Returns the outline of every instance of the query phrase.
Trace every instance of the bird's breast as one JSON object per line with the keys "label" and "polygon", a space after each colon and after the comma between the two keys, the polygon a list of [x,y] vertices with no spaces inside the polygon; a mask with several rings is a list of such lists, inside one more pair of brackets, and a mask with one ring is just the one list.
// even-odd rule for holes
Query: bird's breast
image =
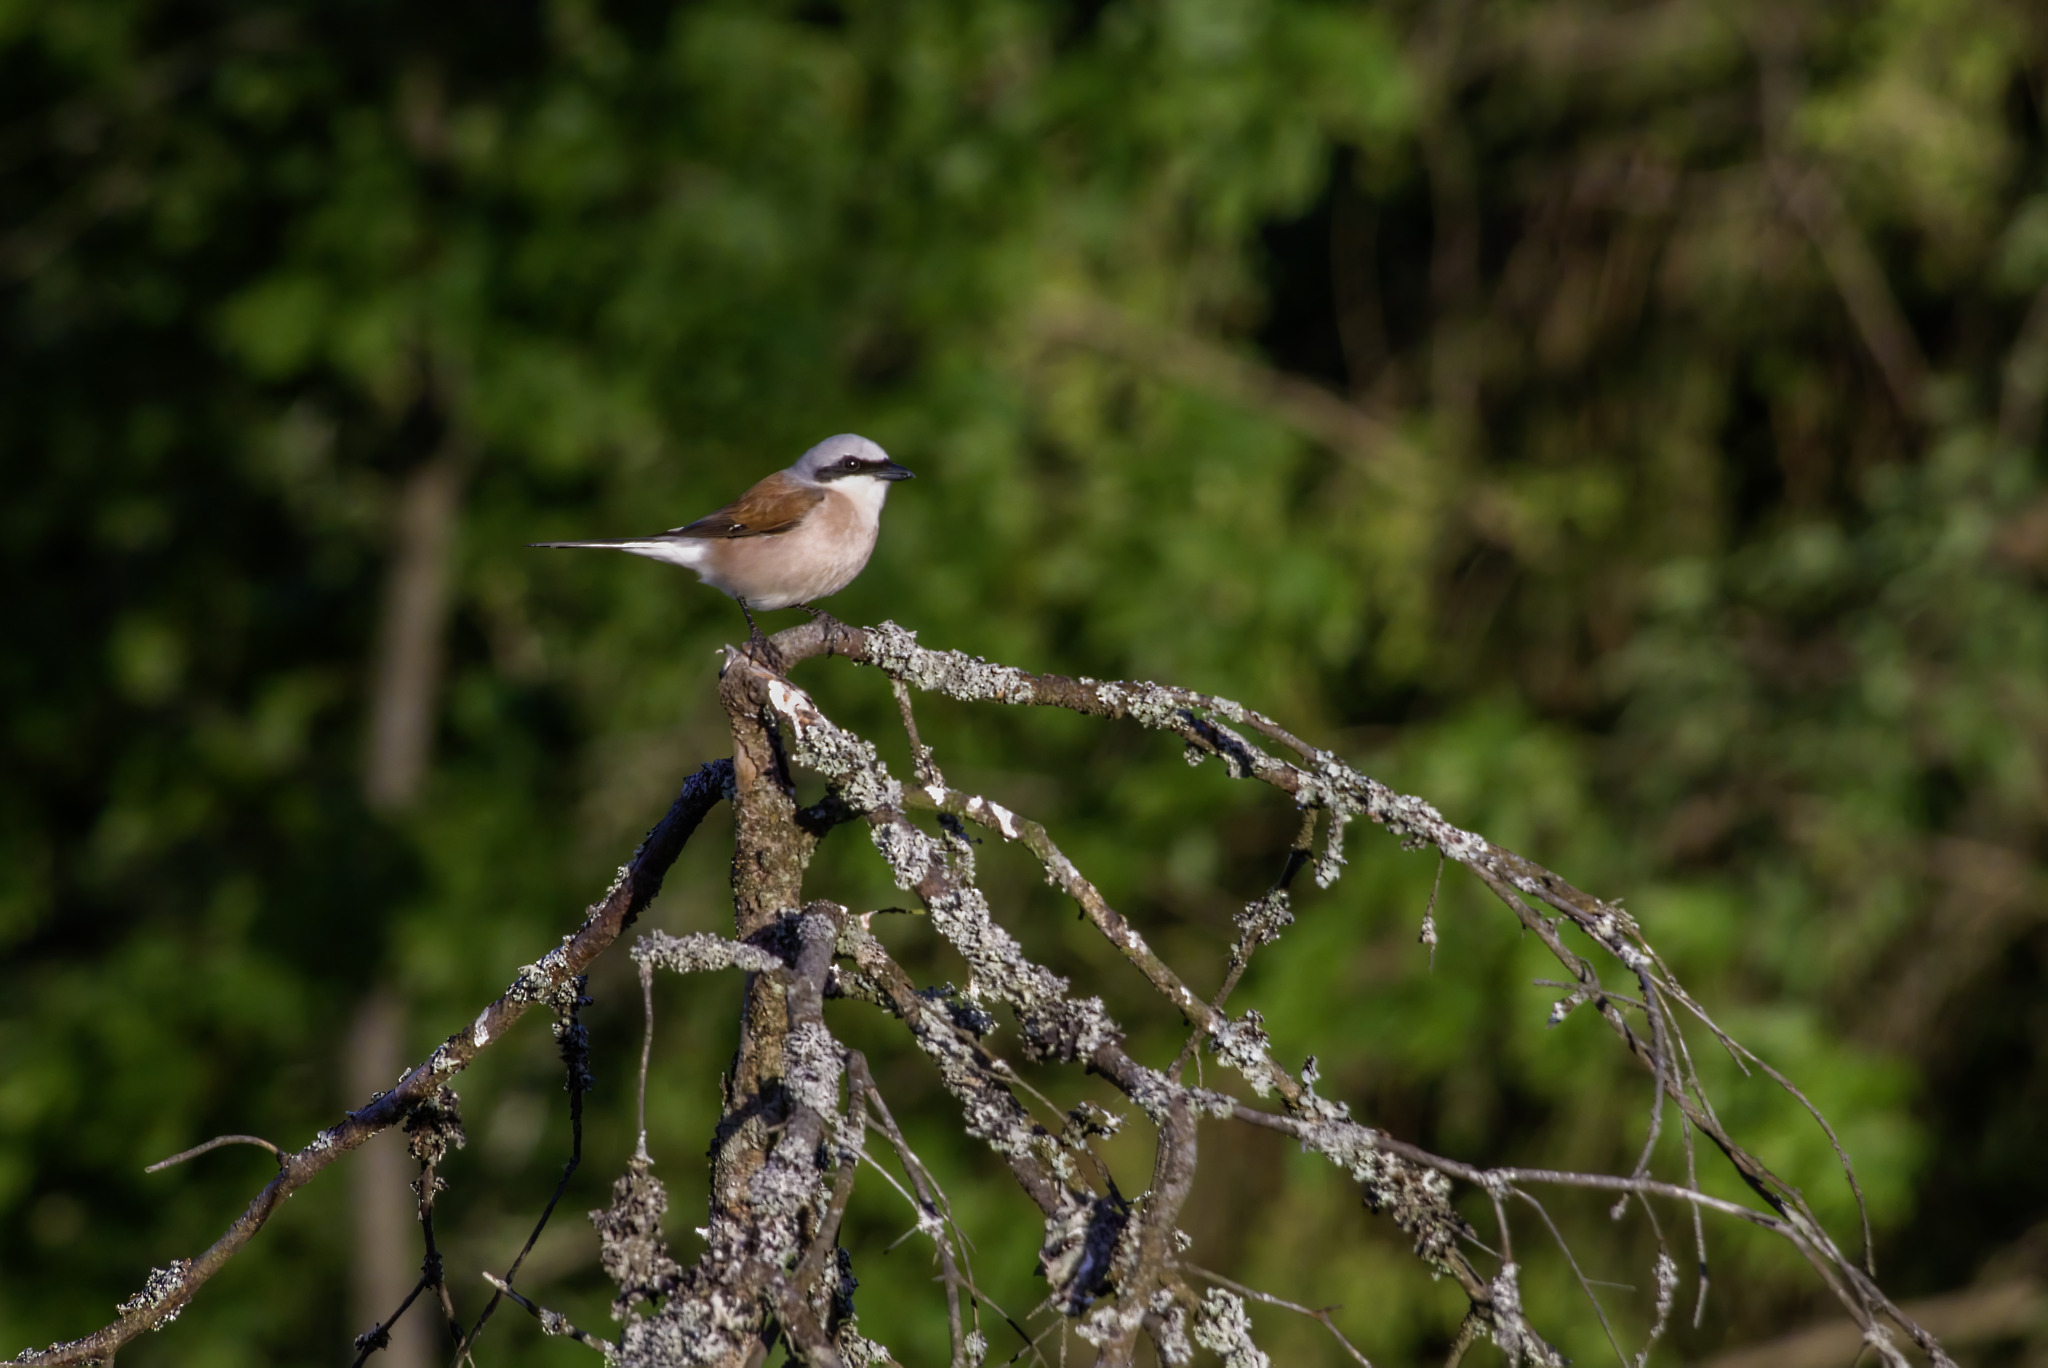
{"label": "bird's breast", "polygon": [[795,529],[772,536],[736,539],[716,544],[720,562],[715,576],[707,574],[723,590],[746,600],[750,606],[770,610],[811,602],[842,590],[865,566],[875,546],[879,526],[878,509],[833,489]]}

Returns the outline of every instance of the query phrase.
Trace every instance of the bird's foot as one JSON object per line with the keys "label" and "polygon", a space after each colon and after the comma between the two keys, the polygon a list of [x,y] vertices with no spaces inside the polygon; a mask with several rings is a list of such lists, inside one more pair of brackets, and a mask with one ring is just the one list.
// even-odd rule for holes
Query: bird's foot
{"label": "bird's foot", "polygon": [[756,628],[752,632],[745,648],[746,654],[754,661],[779,676],[787,676],[787,664],[782,654],[771,639]]}
{"label": "bird's foot", "polygon": [[820,625],[824,632],[824,640],[828,657],[832,652],[831,648],[835,630],[842,629],[846,626],[827,611],[804,603],[799,606],[811,616],[812,621]]}
{"label": "bird's foot", "polygon": [[761,630],[744,600],[739,600],[750,629],[750,635],[745,651],[751,659],[778,675],[786,675],[787,667],[779,651],[772,642]]}

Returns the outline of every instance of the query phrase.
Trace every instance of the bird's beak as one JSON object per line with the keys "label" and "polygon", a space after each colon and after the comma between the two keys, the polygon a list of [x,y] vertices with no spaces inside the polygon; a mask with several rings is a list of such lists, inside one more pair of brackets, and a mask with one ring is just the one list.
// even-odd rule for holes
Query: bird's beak
{"label": "bird's beak", "polygon": [[914,472],[890,460],[874,472],[876,476],[885,480],[896,481],[911,479],[915,478]]}

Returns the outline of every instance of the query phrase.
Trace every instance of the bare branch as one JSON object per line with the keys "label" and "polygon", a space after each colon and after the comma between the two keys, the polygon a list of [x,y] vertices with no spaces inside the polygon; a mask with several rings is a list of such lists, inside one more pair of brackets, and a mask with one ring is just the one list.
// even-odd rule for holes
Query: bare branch
{"label": "bare branch", "polygon": [[706,813],[728,793],[732,770],[729,760],[704,764],[685,785],[666,816],[654,827],[604,895],[587,910],[582,924],[555,949],[521,970],[505,993],[481,1010],[473,1024],[451,1036],[392,1090],[319,1133],[310,1144],[282,1159],[279,1172],[217,1241],[193,1260],[180,1260],[166,1276],[153,1275],[143,1293],[125,1305],[121,1319],[85,1337],[13,1359],[1,1368],[79,1364],[111,1358],[121,1345],[175,1317],[199,1289],[253,1238],[280,1204],[336,1160],[378,1132],[398,1123],[493,1042],[502,1038],[533,1005],[559,996],[659,892],[662,879]]}
{"label": "bare branch", "polygon": [[[1135,1364],[1141,1333],[1164,1364],[1188,1364],[1198,1343],[1239,1364],[1261,1363],[1243,1297],[1317,1319],[1363,1364],[1327,1314],[1183,1263],[1178,1217],[1193,1187],[1201,1121],[1230,1120],[1280,1133],[1339,1166],[1435,1272],[1453,1277],[1470,1303],[1450,1361],[1484,1335],[1517,1364],[1561,1365],[1524,1310],[1508,1199],[1522,1198],[1558,1233],[1532,1188],[1550,1186],[1613,1194],[1617,1219],[1638,1204],[1655,1234],[1653,1342],[1667,1326],[1679,1279],[1654,1202],[1682,1202],[1693,1218],[1703,1307],[1707,1280],[1702,1212],[1749,1222],[1796,1248],[1887,1364],[1904,1364],[1887,1322],[1948,1368],[1938,1343],[1837,1248],[1799,1193],[1736,1143],[1712,1108],[1680,1023],[1690,1014],[1746,1069],[1754,1064],[1813,1112],[1857,1187],[1835,1133],[1798,1089],[1719,1028],[1678,982],[1626,911],[1448,821],[1423,799],[1397,793],[1236,701],[1155,684],[1062,678],[927,649],[893,623],[861,630],[824,618],[780,634],[759,654],[730,650],[719,682],[736,758],[703,769],[583,926],[401,1084],[297,1155],[281,1155],[273,1202],[376,1128],[404,1121],[421,1162],[422,1277],[395,1313],[357,1341],[366,1358],[429,1287],[454,1326],[454,1306],[434,1240],[433,1200],[456,1105],[445,1081],[535,1001],[549,1005],[570,1082],[570,1159],[523,1248],[456,1349],[460,1360],[506,1299],[628,1368],[694,1363],[753,1368],[780,1347],[797,1363],[865,1368],[895,1360],[856,1330],[850,1257],[837,1241],[863,1160],[905,1196],[934,1245],[955,1368],[986,1359],[980,1292],[950,1205],[891,1117],[864,1058],[832,1037],[822,1010],[827,997],[870,1003],[900,1020],[961,1110],[961,1128],[1002,1159],[1045,1223],[1038,1257],[1052,1323],[1035,1338],[993,1303],[1032,1357],[1045,1337],[1070,1328],[1111,1368]],[[1223,1010],[1252,956],[1293,924],[1290,884],[1307,867],[1324,887],[1343,874],[1346,826],[1361,817],[1439,858],[1424,927],[1428,941],[1444,863],[1466,866],[1564,969],[1552,1021],[1587,1003],[1651,1077],[1650,1119],[1640,1155],[1627,1175],[1475,1166],[1433,1154],[1352,1118],[1345,1104],[1320,1096],[1314,1057],[1293,1073],[1275,1060],[1255,1010],[1234,1021]],[[1133,720],[1290,798],[1301,825],[1272,886],[1244,909],[1219,991],[1202,1001],[1037,823],[988,798],[949,787],[916,729],[912,690]],[[705,810],[721,796],[734,801],[733,935],[645,933],[633,950],[644,1005],[635,1149],[608,1208],[593,1215],[623,1328],[615,1345],[585,1334],[511,1286],[580,1162],[588,1042],[578,1018],[584,968],[630,921]],[[725,1080],[702,1255],[688,1268],[669,1256],[660,1231],[668,1198],[651,1171],[646,1116],[655,969],[744,971],[739,1046]],[[1025,954],[978,885],[970,824],[1027,847],[1054,884],[1196,1031],[1165,1073],[1135,1059],[1106,1007]],[[809,860],[826,832],[860,821],[891,872],[969,969],[968,987],[921,989],[845,907],[802,895]],[[1014,1014],[1025,1060],[1086,1070],[1113,1084],[1158,1135],[1148,1187],[1121,1182],[1094,1143],[1128,1118],[1088,1102],[1066,1112],[983,1043],[1002,1011]],[[787,675],[789,667],[827,653],[879,668],[888,677],[911,748],[914,784],[896,779],[870,742],[835,725]],[[161,1269],[102,1336],[20,1362],[83,1362],[173,1315],[216,1263]],[[1181,1080],[1182,1067],[1204,1042],[1277,1112]],[[1472,1262],[1484,1245],[1450,1199],[1460,1182],[1484,1191],[1499,1224],[1499,1267],[1489,1276]],[[1708,1137],[1748,1185],[1755,1204],[1707,1195],[1698,1188],[1693,1133]],[[1675,1105],[1686,1164],[1683,1184],[1654,1174],[1665,1105]],[[866,1153],[870,1120],[894,1146],[907,1187]],[[792,766],[824,776],[826,799],[799,810]],[[1635,979],[1640,997],[1607,991],[1599,973],[1609,957]],[[1568,1246],[1563,1253],[1606,1326],[1607,1314]],[[1213,1284],[1198,1299],[1186,1276]]]}
{"label": "bare branch", "polygon": [[1291,1311],[1317,1321],[1336,1339],[1353,1361],[1367,1368],[1371,1368],[1370,1361],[1338,1329],[1329,1313],[1333,1308],[1310,1308],[1243,1285],[1219,1274],[1198,1266],[1184,1262],[1180,1265],[1184,1270],[1206,1280],[1228,1288],[1242,1296]]}
{"label": "bare branch", "polygon": [[268,1140],[252,1135],[231,1134],[217,1137],[148,1166],[144,1169],[144,1173],[155,1173],[216,1149],[233,1144],[253,1145],[269,1150],[281,1164],[285,1162],[285,1152]]}
{"label": "bare branch", "polygon": [[525,1309],[539,1321],[544,1334],[551,1336],[565,1336],[605,1354],[608,1358],[616,1352],[617,1346],[578,1328],[563,1315],[540,1307],[513,1288],[510,1283],[487,1271],[481,1274],[482,1278],[494,1288],[498,1294],[510,1299]]}

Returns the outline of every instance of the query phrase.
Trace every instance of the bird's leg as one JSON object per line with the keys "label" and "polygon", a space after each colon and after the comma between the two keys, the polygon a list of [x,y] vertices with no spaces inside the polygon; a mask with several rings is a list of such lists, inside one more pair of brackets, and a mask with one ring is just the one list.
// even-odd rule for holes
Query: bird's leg
{"label": "bird's leg", "polygon": [[752,614],[749,606],[744,598],[736,598],[749,624],[750,634],[748,645],[749,654],[757,661],[766,664],[778,673],[783,673],[778,654],[770,641],[762,632]]}

